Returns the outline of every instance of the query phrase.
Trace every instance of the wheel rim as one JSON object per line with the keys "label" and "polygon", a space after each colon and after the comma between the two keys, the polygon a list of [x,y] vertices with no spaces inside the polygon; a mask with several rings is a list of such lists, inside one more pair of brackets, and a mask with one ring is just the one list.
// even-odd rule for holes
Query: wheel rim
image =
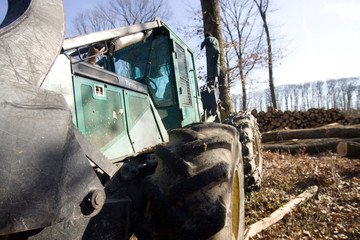
{"label": "wheel rim", "polygon": [[240,199],[239,180],[238,171],[235,171],[233,182],[232,197],[232,229],[233,239],[238,239],[239,229],[239,221],[240,203]]}

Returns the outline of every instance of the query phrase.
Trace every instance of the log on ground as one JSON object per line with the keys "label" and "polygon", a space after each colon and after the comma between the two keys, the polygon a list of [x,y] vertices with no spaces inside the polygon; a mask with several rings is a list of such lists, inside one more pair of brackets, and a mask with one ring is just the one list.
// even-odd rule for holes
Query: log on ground
{"label": "log on ground", "polygon": [[318,186],[314,186],[310,187],[301,194],[299,195],[294,199],[285,204],[285,205],[274,212],[268,217],[261,220],[249,226],[249,227],[246,231],[245,236],[245,240],[247,240],[251,237],[253,237],[260,232],[265,229],[282,219],[285,215],[292,211],[299,203],[306,201],[316,194],[318,190]]}
{"label": "log on ground", "polygon": [[329,138],[360,138],[360,125],[355,125],[350,127],[345,126],[313,128],[314,129],[302,129],[286,130],[270,132],[262,134],[262,142],[264,143],[272,141],[280,141],[292,139],[306,139]]}
{"label": "log on ground", "polygon": [[360,157],[360,143],[356,142],[350,142],[342,141],[337,144],[337,149],[336,147],[337,152],[340,156],[345,157],[352,159],[359,159]]}
{"label": "log on ground", "polygon": [[300,141],[289,141],[284,143],[278,144],[263,144],[264,149],[273,152],[287,153],[294,154],[300,153],[317,154],[324,152],[332,151],[333,153],[337,152],[337,146],[339,142],[345,141],[360,142],[360,138],[346,139],[332,138],[327,139],[308,139]]}

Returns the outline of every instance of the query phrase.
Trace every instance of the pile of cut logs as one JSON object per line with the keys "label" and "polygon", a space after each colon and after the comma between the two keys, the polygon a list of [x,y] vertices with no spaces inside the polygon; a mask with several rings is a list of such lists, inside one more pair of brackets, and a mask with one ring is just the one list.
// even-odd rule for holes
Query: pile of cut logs
{"label": "pile of cut logs", "polygon": [[299,129],[320,127],[321,126],[332,123],[338,123],[344,125],[360,124],[360,118],[354,119],[350,119],[346,118],[345,114],[338,109],[317,109],[313,108],[306,111],[285,111],[279,110],[269,107],[267,112],[262,111],[258,112],[255,109],[251,111],[252,115],[257,118],[257,123],[258,121],[260,131],[265,132],[280,129]]}
{"label": "pile of cut logs", "polygon": [[318,128],[306,129],[278,130],[267,132],[262,134],[262,142],[265,150],[276,152],[296,154],[297,153],[317,154],[330,151],[337,152],[340,156],[344,156],[350,158],[360,158],[360,125],[345,126],[335,123]]}

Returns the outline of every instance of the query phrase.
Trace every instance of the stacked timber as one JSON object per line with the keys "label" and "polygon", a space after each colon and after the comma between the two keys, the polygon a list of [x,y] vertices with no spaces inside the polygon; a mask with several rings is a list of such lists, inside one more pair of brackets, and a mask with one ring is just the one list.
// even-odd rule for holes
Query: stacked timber
{"label": "stacked timber", "polygon": [[262,134],[262,141],[264,149],[269,151],[294,154],[299,153],[317,154],[319,153],[331,151],[348,158],[355,158],[360,159],[360,125],[345,126],[338,124],[330,124],[323,127],[308,129],[279,130],[267,132]]}
{"label": "stacked timber", "polygon": [[260,131],[265,132],[280,129],[297,129],[314,128],[326,125],[332,123],[338,123],[342,125],[360,124],[360,118],[353,118],[351,119],[346,117],[345,113],[337,109],[329,109],[327,110],[323,108],[319,109],[313,108],[306,111],[284,111],[276,109],[269,107],[267,112],[262,111],[258,112],[254,109],[251,113],[256,117],[258,122]]}

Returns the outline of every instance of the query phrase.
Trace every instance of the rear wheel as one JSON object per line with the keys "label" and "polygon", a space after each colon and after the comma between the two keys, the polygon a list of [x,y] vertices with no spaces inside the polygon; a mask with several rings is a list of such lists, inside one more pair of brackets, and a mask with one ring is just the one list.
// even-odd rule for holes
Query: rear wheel
{"label": "rear wheel", "polygon": [[242,147],[242,154],[244,163],[245,191],[257,190],[261,187],[264,169],[264,163],[262,155],[262,150],[261,135],[258,126],[257,122],[253,115],[249,113],[237,113],[229,116],[224,122],[225,124],[229,124],[237,128],[240,135],[240,140]]}
{"label": "rear wheel", "polygon": [[151,232],[155,239],[211,239],[215,240],[226,239],[243,239],[244,227],[244,203],[243,168],[241,154],[241,148],[236,129],[230,126],[216,123],[202,123],[191,125],[182,129],[169,131],[170,143],[164,146],[158,146],[155,151],[158,163],[155,173],[147,179],[147,184],[145,194],[149,201],[148,210],[146,217]]}

